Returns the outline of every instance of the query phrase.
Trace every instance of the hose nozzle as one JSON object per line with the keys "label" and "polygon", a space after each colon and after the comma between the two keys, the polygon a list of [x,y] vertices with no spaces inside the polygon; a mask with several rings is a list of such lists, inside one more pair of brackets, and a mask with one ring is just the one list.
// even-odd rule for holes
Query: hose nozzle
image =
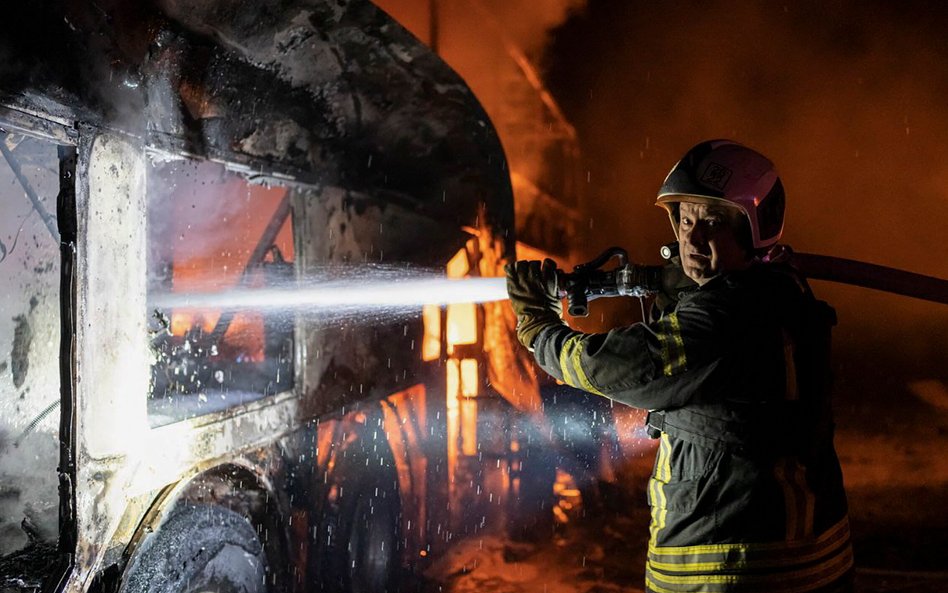
{"label": "hose nozzle", "polygon": [[[573,271],[569,273],[557,271],[557,285],[560,292],[567,300],[567,312],[574,317],[584,317],[588,315],[588,301],[603,297],[626,296],[642,297],[659,290],[661,286],[661,267],[637,266],[629,263],[627,251],[619,247],[611,247],[589,262],[575,266]],[[600,269],[613,258],[618,259],[618,266],[608,270]]]}

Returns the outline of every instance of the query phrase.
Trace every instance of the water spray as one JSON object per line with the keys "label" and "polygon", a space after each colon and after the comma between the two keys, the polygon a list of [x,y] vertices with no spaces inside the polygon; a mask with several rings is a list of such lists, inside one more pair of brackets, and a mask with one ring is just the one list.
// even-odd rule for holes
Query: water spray
{"label": "water spray", "polygon": [[477,278],[450,279],[434,273],[371,269],[358,274],[348,273],[347,277],[328,279],[308,278],[307,280],[260,288],[236,288],[221,290],[198,290],[153,294],[149,299],[150,307],[159,309],[174,308],[300,312],[331,312],[335,310],[391,310],[417,308],[426,305],[446,305],[460,303],[482,303],[508,299],[504,278]]}

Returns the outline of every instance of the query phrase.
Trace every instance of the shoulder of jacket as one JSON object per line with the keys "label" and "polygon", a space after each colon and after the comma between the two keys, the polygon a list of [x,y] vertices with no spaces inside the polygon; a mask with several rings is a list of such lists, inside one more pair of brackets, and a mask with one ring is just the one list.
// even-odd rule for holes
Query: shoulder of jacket
{"label": "shoulder of jacket", "polygon": [[730,288],[740,290],[748,290],[756,292],[781,293],[789,297],[810,294],[810,290],[805,278],[792,266],[781,263],[756,263],[746,270],[730,274],[726,278],[727,283]]}

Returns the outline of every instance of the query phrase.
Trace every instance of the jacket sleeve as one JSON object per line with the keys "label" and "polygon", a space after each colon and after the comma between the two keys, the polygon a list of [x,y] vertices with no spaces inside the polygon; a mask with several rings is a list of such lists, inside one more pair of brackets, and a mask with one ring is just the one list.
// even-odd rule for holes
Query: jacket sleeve
{"label": "jacket sleeve", "polygon": [[588,334],[574,331],[564,325],[545,328],[534,341],[534,352],[539,365],[554,377],[571,386],[640,408],[663,409],[681,406],[699,394],[699,390],[708,388],[705,378],[712,373],[730,346],[733,323],[723,308],[714,307],[712,303],[682,304],[673,312],[652,323],[640,323],[612,330],[604,334]]}

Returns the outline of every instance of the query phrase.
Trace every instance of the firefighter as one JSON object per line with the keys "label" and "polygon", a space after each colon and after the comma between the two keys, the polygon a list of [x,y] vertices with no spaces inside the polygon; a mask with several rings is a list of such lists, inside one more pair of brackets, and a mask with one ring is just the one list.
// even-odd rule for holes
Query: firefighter
{"label": "firefighter", "polygon": [[669,310],[649,321],[594,334],[573,331],[563,322],[554,262],[521,261],[507,267],[507,289],[518,320],[518,338],[547,373],[570,385],[647,411],[648,434],[659,440],[654,469],[647,488],[651,515],[645,587],[654,593],[748,591],[852,591],[852,557],[847,507],[839,463],[834,447],[830,402],[829,333],[836,314],[826,303],[815,299],[806,282],[792,267],[772,256],[783,229],[784,188],[770,159],[733,141],[715,140],[696,145],[674,166],[659,191],[657,204],[667,209],[678,242],[683,273],[694,282]]}

